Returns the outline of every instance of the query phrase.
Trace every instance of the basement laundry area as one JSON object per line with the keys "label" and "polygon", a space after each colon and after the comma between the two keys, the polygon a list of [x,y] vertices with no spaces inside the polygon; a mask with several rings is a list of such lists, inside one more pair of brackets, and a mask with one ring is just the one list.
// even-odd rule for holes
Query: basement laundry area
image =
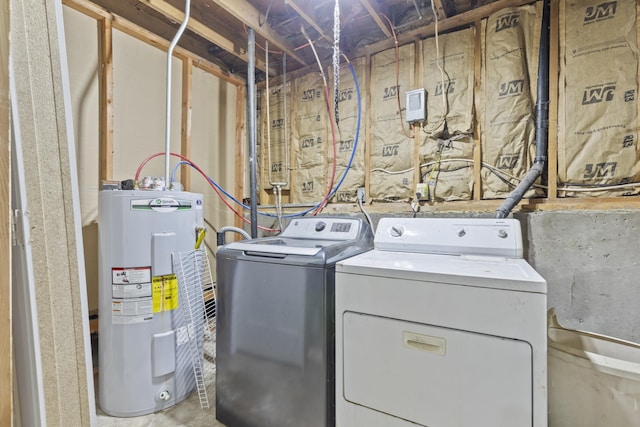
{"label": "basement laundry area", "polygon": [[123,427],[640,427],[640,96],[640,2],[627,0],[10,0],[0,4],[0,169],[3,231],[0,255],[0,317],[7,323],[0,333],[0,426]]}

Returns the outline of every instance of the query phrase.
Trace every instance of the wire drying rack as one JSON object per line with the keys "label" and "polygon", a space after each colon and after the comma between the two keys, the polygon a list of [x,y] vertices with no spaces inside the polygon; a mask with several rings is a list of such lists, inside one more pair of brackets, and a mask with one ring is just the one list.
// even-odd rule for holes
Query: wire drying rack
{"label": "wire drying rack", "polygon": [[188,346],[201,408],[208,409],[209,405],[208,392],[215,382],[215,339],[216,317],[216,299],[215,286],[206,252],[202,249],[179,253],[174,259],[174,270],[177,274],[179,290],[180,305],[183,310],[188,332]]}

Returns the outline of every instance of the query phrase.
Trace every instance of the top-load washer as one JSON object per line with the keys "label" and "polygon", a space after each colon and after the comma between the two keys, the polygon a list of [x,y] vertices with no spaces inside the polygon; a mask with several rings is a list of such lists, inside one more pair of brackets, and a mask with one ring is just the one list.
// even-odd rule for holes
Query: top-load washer
{"label": "top-load washer", "polygon": [[374,250],[338,263],[336,269],[336,425],[342,427],[541,427],[547,425],[546,316],[546,281],[523,259],[520,223],[513,219],[395,219],[385,218],[378,224]]}
{"label": "top-load washer", "polygon": [[226,245],[217,252],[217,290],[218,294],[217,333],[216,418],[229,427],[326,427],[335,424],[334,375],[335,371],[334,310],[335,266],[336,262],[371,249],[373,245],[373,235],[368,224],[357,218],[309,218],[293,219],[279,236],[236,242]]}

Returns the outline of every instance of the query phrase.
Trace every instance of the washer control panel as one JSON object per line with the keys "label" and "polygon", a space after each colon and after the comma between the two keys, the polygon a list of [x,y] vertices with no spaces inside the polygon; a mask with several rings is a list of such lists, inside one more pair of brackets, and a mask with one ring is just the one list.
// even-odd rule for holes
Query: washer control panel
{"label": "washer control panel", "polygon": [[470,218],[383,218],[379,222],[375,239],[375,249],[380,250],[422,253],[492,256],[497,256],[511,258],[522,258],[523,247],[520,223],[514,219]]}
{"label": "washer control panel", "polygon": [[318,218],[311,217],[307,218],[297,218],[292,220],[280,235],[282,237],[302,238],[309,239],[342,240],[352,240],[356,239],[361,231],[361,221],[356,218],[334,218],[324,217]]}

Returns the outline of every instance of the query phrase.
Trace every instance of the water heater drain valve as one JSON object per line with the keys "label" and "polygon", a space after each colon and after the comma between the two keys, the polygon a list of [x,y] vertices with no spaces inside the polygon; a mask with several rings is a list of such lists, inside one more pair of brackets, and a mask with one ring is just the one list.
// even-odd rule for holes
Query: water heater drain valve
{"label": "water heater drain valve", "polygon": [[159,392],[157,396],[158,400],[167,401],[171,400],[170,399],[170,394],[168,390],[164,390],[160,392]]}

